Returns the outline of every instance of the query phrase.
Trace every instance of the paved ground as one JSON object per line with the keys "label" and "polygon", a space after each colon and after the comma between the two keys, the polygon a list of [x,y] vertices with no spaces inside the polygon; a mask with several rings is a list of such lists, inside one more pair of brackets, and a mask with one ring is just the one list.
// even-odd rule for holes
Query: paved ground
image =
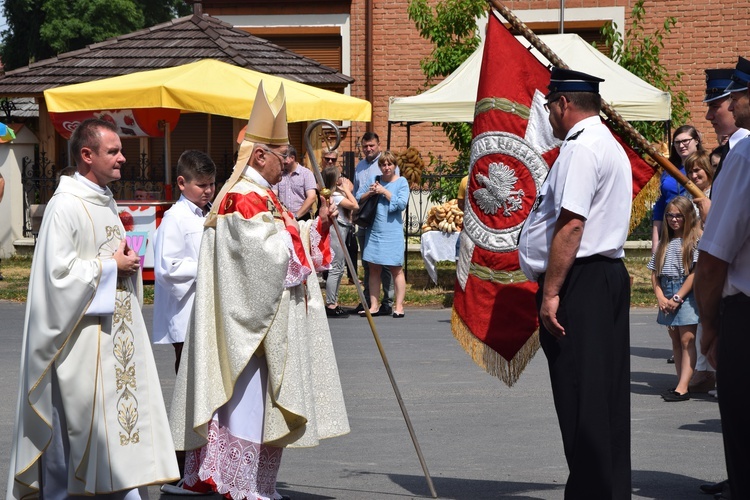
{"label": "paved ground", "polygon": [[[549,387],[547,367],[543,353],[538,354],[512,389],[477,368],[450,334],[450,310],[407,310],[406,319],[376,318],[376,324],[418,438],[439,497],[449,499],[562,499],[567,472]],[[355,317],[330,321],[352,430],[349,435],[325,441],[318,448],[285,450],[279,477],[278,489],[296,500],[349,499],[353,500],[429,498],[430,494],[411,441],[366,321]],[[666,403],[657,395],[675,380],[673,366],[665,363],[670,354],[667,332],[655,323],[655,310],[633,309],[632,314],[631,368],[633,499],[708,499],[696,489],[701,482],[720,480],[725,476],[718,407],[713,397],[704,397],[681,403]],[[17,388],[17,376],[24,305],[0,301],[0,364],[3,368],[0,393],[0,458],[9,454]],[[164,396],[170,401],[173,385],[173,353],[171,347],[156,346],[155,351],[163,379]],[[0,459],[0,485],[5,492],[8,463]],[[145,313],[150,324],[153,308],[147,307]],[[152,498],[158,498],[158,489],[151,488]]]}

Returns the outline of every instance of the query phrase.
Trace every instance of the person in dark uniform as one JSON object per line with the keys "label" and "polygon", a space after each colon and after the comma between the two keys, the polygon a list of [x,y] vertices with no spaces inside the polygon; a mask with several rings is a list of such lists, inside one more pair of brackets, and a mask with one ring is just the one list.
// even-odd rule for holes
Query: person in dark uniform
{"label": "person in dark uniform", "polygon": [[[727,109],[732,115],[737,130],[732,136],[735,140],[733,146],[737,145],[750,134],[750,97],[747,90],[750,79],[750,61],[740,56],[736,67],[732,72],[725,91],[729,98]],[[715,498],[724,500],[732,498],[730,485],[727,479],[716,483],[702,484],[699,488],[703,493],[715,494]],[[715,182],[719,171],[723,168],[724,162],[730,150],[729,140],[721,149],[722,155],[714,175]],[[713,191],[711,198],[695,200],[702,214],[706,214],[710,211],[713,195]]]}
{"label": "person in dark uniform", "polygon": [[705,71],[707,86],[704,101],[708,107],[705,118],[711,123],[717,135],[717,140],[721,141],[724,136],[728,137],[727,141],[721,145],[722,156],[714,175],[717,179],[723,166],[723,161],[729,151],[736,145],[738,141],[748,136],[750,132],[736,124],[735,117],[730,109],[732,102],[731,94],[733,93],[732,86],[737,69],[710,69]]}
{"label": "person in dark uniform", "polygon": [[625,152],[599,117],[601,99],[598,90],[601,79],[580,72],[553,68],[546,105],[554,136],[563,141],[559,155],[540,191],[540,196],[521,233],[519,251],[521,268],[529,279],[540,283],[537,298],[540,323],[540,340],[549,364],[551,384],[569,471],[565,499],[631,499],[629,327],[630,284],[628,274],[622,260],[629,225],[632,197],[631,167]]}
{"label": "person in dark uniform", "polygon": [[750,226],[747,221],[750,211],[747,201],[750,196],[750,139],[740,140],[727,157],[722,175],[712,186],[712,204],[699,247],[700,253],[695,275],[695,292],[703,327],[701,350],[716,369],[717,382],[725,456],[728,475],[728,486],[724,483],[700,486],[704,492],[711,493],[722,487],[716,498],[746,499],[750,497],[750,431],[747,425],[746,388],[750,379],[746,365],[747,354],[750,349],[750,334],[746,312],[750,304]]}

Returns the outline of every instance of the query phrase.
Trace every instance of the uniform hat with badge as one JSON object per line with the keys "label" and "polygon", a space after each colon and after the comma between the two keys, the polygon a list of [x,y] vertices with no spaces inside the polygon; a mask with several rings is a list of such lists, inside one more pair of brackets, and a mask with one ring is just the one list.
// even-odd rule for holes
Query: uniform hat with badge
{"label": "uniform hat with badge", "polygon": [[599,93],[599,83],[604,82],[603,79],[585,73],[563,68],[554,67],[551,72],[550,82],[548,86],[548,96],[554,93],[563,92],[582,92]]}
{"label": "uniform hat with badge", "polygon": [[730,68],[724,68],[720,69],[705,69],[706,79],[706,90],[703,102],[708,103],[727,96],[729,93],[727,88],[732,82],[732,75],[735,71]]}
{"label": "uniform hat with badge", "polygon": [[[281,146],[289,144],[285,94],[284,87],[282,83],[277,94],[273,100],[269,102],[262,80],[259,85],[247,125],[244,131],[238,138],[240,145],[237,155],[237,159],[231,176],[224,185],[215,199],[221,202],[227,193],[239,180],[248,162],[256,144],[276,145]],[[212,211],[207,216],[204,226],[215,226],[217,211],[220,203],[214,203]]]}
{"label": "uniform hat with badge", "polygon": [[742,57],[738,57],[738,62],[731,76],[731,83],[726,87],[726,91],[730,93],[746,91],[748,88],[748,83],[750,80],[750,61]]}

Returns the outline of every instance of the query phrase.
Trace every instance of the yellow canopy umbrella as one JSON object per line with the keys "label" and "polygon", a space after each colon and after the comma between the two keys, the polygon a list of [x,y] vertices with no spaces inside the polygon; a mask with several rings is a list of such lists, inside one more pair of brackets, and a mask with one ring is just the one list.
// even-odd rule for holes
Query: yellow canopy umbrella
{"label": "yellow canopy umbrella", "polygon": [[210,59],[206,59],[181,66],[141,72],[84,83],[58,87],[44,92],[48,110],[54,113],[116,109],[160,108],[175,109],[185,112],[197,112],[230,117],[246,120],[252,108],[258,85],[262,79],[268,95],[275,95],[283,82],[285,88],[288,122],[310,121],[324,118],[334,120],[371,121],[371,105],[368,101],[360,99]]}

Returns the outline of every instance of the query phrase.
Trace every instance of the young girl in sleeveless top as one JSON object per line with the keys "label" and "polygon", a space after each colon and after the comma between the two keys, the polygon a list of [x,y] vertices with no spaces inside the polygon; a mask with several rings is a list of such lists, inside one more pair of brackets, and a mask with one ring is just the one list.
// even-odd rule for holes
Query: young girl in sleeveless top
{"label": "young girl in sleeveless top", "polygon": [[678,196],[669,202],[665,210],[659,243],[647,267],[652,270],[652,283],[659,307],[657,322],[667,326],[671,340],[678,380],[677,386],[666,391],[662,396],[666,402],[690,400],[688,388],[694,370],[696,359],[695,336],[699,319],[692,291],[694,266],[698,257],[697,245],[702,232],[692,204],[686,197]]}

